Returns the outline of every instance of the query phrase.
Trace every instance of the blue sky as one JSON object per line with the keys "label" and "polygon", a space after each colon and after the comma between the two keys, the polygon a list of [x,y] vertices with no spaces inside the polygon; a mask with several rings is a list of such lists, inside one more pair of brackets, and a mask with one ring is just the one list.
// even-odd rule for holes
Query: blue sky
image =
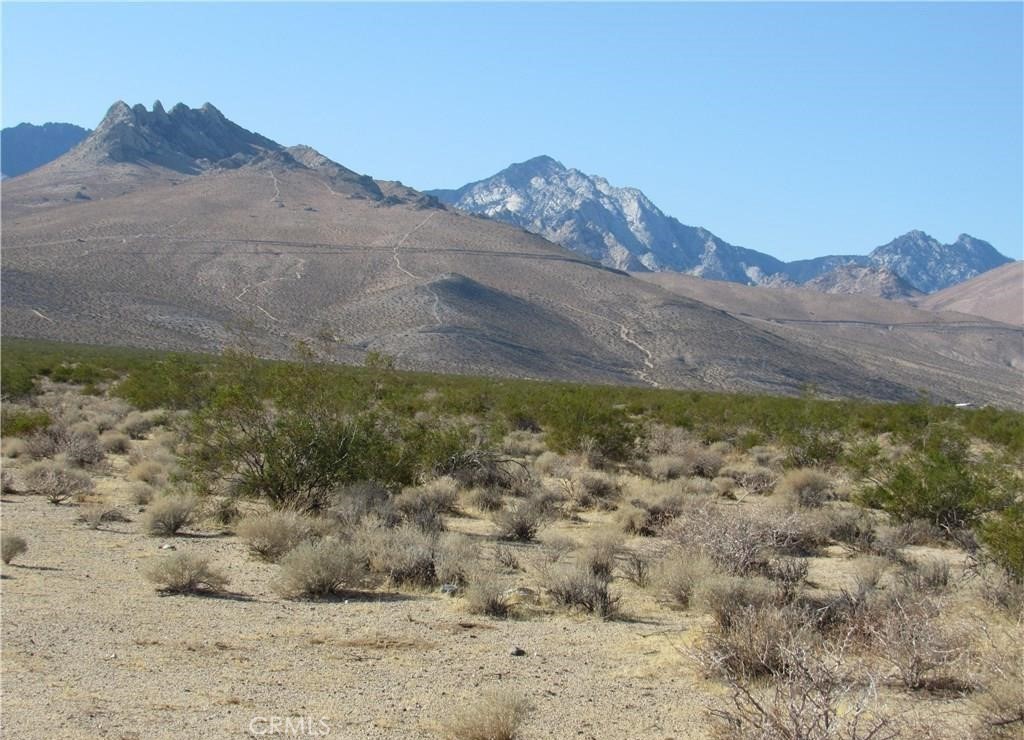
{"label": "blue sky", "polygon": [[94,127],[112,101],[198,105],[209,100],[236,122],[285,144],[306,143],[355,170],[421,188],[455,187],[541,153],[620,185],[640,187],[662,209],[685,223],[704,226],[729,241],[791,259],[836,252],[862,253],[916,227],[948,243],[963,231],[989,241],[1008,256],[1024,257],[1024,80],[1022,3],[782,4],[242,4],[45,5],[3,2],[2,123],[65,121]]}

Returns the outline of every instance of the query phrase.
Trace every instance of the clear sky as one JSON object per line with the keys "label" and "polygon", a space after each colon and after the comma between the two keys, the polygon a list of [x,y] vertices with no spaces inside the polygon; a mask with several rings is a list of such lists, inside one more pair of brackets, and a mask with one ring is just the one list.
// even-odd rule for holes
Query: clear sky
{"label": "clear sky", "polygon": [[730,242],[793,259],[829,253],[862,253],[916,227],[947,243],[963,232],[988,240],[1010,257],[1024,257],[1024,80],[1022,3],[704,4],[242,4],[49,5],[2,3],[2,123],[65,121],[94,128],[112,101],[214,104],[231,119],[284,144],[308,144],[354,170],[424,188],[458,186],[542,153],[619,185],[639,186],[662,210],[688,224],[704,226]]}

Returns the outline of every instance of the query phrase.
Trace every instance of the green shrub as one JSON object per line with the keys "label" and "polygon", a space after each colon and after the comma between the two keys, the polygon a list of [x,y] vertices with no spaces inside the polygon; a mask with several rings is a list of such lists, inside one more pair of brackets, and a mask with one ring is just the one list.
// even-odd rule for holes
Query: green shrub
{"label": "green shrub", "polygon": [[630,419],[625,410],[611,406],[594,393],[581,390],[574,394],[568,394],[548,406],[542,419],[546,433],[547,445],[556,452],[591,449],[605,459],[615,462],[626,462],[634,458],[641,444],[645,433],[641,425]]}
{"label": "green shrub", "polygon": [[1019,583],[1024,583],[1024,504],[1018,502],[1001,511],[992,514],[981,522],[979,529],[980,538],[993,560],[1000,565]]}
{"label": "green shrub", "polygon": [[966,439],[960,431],[947,427],[936,427],[922,440],[919,449],[883,469],[882,475],[860,494],[860,501],[869,506],[883,509],[902,521],[922,519],[947,532],[970,527],[985,513],[1004,509],[1012,500],[1004,470],[993,461],[973,459]]}
{"label": "green shrub", "polygon": [[19,410],[9,411],[5,408],[0,415],[0,424],[2,428],[0,432],[4,437],[13,436],[25,436],[49,426],[51,422],[51,416],[44,410]]}

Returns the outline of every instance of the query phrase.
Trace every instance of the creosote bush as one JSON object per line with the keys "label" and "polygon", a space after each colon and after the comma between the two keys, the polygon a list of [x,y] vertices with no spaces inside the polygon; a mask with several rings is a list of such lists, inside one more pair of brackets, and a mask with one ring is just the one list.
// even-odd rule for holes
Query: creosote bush
{"label": "creosote bush", "polygon": [[21,536],[14,534],[4,534],[0,539],[0,557],[5,564],[10,564],[17,556],[26,552],[28,548],[27,541]]}
{"label": "creosote bush", "polygon": [[144,574],[147,579],[156,584],[164,593],[177,593],[196,594],[221,592],[228,583],[228,579],[220,572],[210,567],[208,559],[188,552],[176,552],[161,557],[146,568]]}
{"label": "creosote bush", "polygon": [[353,546],[334,539],[326,538],[318,541],[301,543],[281,558],[279,574],[274,583],[275,590],[284,597],[295,599],[315,599],[341,595],[345,592],[362,589],[366,575],[365,559]]}
{"label": "creosote bush", "polygon": [[173,536],[193,522],[198,501],[194,496],[174,495],[167,495],[157,499],[149,506],[144,519],[144,528],[149,534],[159,536]]}

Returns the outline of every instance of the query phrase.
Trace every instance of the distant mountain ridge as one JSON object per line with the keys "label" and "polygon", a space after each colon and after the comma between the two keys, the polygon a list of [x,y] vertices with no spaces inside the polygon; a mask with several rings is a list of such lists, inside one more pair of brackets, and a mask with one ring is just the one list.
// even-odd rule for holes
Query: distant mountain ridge
{"label": "distant mountain ridge", "polygon": [[512,165],[491,177],[455,189],[426,191],[448,205],[516,225],[619,269],[638,271],[675,271],[707,278],[754,285],[805,284],[835,269],[852,266],[885,268],[917,290],[929,293],[975,276],[1010,261],[987,243],[964,234],[948,246],[919,231],[912,231],[864,255],[835,255],[787,263],[757,250],[732,245],[706,229],[687,225],[664,213],[638,189],[611,186],[606,179],[569,168],[551,157],[542,156]]}
{"label": "distant mountain ridge", "polygon": [[71,149],[89,135],[90,130],[68,123],[47,123],[40,125],[21,123],[16,126],[3,129],[0,133],[0,172],[5,177],[13,177],[27,172],[55,159]]}

